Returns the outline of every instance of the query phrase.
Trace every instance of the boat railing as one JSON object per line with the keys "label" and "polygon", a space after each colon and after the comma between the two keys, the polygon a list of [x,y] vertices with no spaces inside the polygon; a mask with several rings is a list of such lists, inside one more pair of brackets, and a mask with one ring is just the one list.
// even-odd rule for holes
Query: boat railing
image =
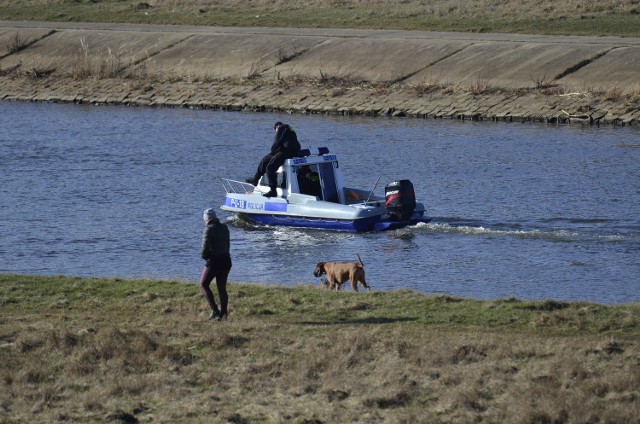
{"label": "boat railing", "polygon": [[344,190],[346,200],[345,204],[353,206],[365,206],[363,207],[372,206],[378,207],[381,201],[384,201],[384,198],[382,198],[369,192],[352,188],[345,187]]}
{"label": "boat railing", "polygon": [[255,188],[255,186],[249,183],[223,178],[221,178],[224,189],[226,193],[234,193],[245,194],[253,192]]}
{"label": "boat railing", "polygon": [[384,202],[380,200],[368,200],[370,201],[365,201],[353,203],[349,203],[348,205],[350,206],[359,207],[379,207],[384,204]]}

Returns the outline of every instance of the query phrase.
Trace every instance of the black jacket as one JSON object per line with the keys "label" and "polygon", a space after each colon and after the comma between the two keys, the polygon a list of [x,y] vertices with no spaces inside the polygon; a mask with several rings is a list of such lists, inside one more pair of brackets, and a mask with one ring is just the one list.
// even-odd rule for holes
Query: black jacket
{"label": "black jacket", "polygon": [[201,254],[202,258],[208,260],[213,259],[218,256],[229,255],[230,247],[230,237],[229,230],[226,224],[221,223],[218,221],[210,221],[206,226],[203,232]]}
{"label": "black jacket", "polygon": [[277,153],[284,153],[288,157],[292,157],[301,148],[295,132],[288,124],[285,124],[280,126],[275,135],[273,143],[271,147],[271,154],[274,155]]}

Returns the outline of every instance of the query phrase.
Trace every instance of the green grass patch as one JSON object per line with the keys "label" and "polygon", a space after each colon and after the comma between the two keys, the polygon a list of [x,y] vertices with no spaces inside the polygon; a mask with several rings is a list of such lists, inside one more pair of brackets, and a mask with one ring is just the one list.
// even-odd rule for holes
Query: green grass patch
{"label": "green grass patch", "polygon": [[[478,327],[514,331],[541,331],[545,333],[598,333],[603,331],[621,334],[640,335],[640,306],[636,304],[609,306],[583,302],[537,301],[524,301],[516,299],[502,299],[488,301],[460,298],[443,295],[429,296],[408,290],[363,292],[357,293],[349,291],[335,292],[312,286],[283,287],[248,284],[229,284],[232,313],[235,317],[262,318],[281,323],[329,325],[350,324],[402,324],[459,328]],[[115,310],[131,314],[131,319],[145,319],[175,310],[187,310],[205,312],[199,289],[195,284],[171,281],[110,279],[51,276],[0,275],[0,303],[5,313],[53,313],[57,311],[100,311],[100,315],[110,314]],[[108,319],[120,319],[117,314]]]}

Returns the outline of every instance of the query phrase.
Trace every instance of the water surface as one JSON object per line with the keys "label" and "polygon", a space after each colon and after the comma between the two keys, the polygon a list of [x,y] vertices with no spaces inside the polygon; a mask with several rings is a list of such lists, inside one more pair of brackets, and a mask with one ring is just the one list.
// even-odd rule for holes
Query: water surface
{"label": "water surface", "polygon": [[358,253],[365,262],[368,282],[377,290],[408,288],[429,294],[438,293],[485,299],[503,298],[581,300],[607,303],[638,302],[640,287],[640,132],[637,128],[564,126],[536,124],[486,123],[435,120],[321,116],[31,103],[0,102],[0,272],[22,274],[141,277],[197,281],[203,264],[199,256],[203,208],[220,206],[224,197],[221,176],[241,180],[252,175],[259,160],[271,145],[274,121],[289,122],[297,131],[303,147],[327,146],[340,155],[342,171],[349,186],[371,188],[380,176],[376,192],[381,195],[387,182],[407,178],[413,182],[417,197],[425,203],[433,222],[390,232],[361,234],[246,226],[221,210],[219,215],[231,225],[233,266],[230,279],[265,284],[318,284],[311,271],[319,260],[355,260]]}

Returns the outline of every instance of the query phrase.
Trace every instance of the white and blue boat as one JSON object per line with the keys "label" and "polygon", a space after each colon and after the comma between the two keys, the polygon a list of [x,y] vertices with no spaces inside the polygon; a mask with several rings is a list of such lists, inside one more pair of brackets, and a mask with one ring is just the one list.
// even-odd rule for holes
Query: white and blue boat
{"label": "white and blue boat", "polygon": [[221,209],[234,213],[240,218],[253,224],[273,226],[284,226],[361,232],[389,230],[431,221],[425,215],[424,204],[416,202],[412,183],[408,180],[395,181],[385,186],[385,197],[375,196],[373,190],[365,190],[348,187],[344,185],[337,155],[330,153],[327,147],[300,150],[294,158],[286,160],[277,173],[278,182],[277,197],[266,197],[262,195],[269,191],[268,181],[264,175],[256,186],[249,183],[222,178],[226,195]]}

